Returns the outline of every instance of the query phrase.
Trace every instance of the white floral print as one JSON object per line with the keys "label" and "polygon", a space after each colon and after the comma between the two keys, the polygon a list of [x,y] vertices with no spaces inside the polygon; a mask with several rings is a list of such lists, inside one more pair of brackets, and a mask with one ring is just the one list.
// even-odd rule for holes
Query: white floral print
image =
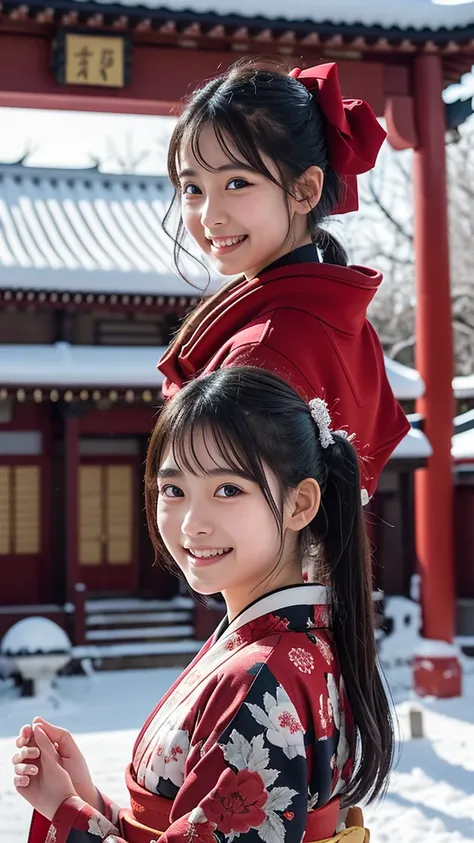
{"label": "white floral print", "polygon": [[339,686],[339,692],[338,696],[339,704],[339,737],[336,762],[338,770],[341,774],[351,754],[349,743],[346,736],[345,712],[343,703],[344,693],[344,681],[341,675]]}
{"label": "white floral print", "polygon": [[111,832],[117,831],[116,830],[113,825],[106,818],[99,814],[96,814],[88,820],[88,833],[98,837],[102,840]]}
{"label": "white floral print", "polygon": [[270,743],[281,748],[286,756],[291,759],[298,755],[305,756],[304,737],[304,730],[297,713],[296,709],[283,688],[279,685],[276,690],[276,698],[267,692],[263,696],[264,710],[255,704],[245,703],[255,720],[267,729],[266,736]]}
{"label": "white floral print", "polygon": [[310,674],[314,671],[314,659],[311,653],[303,648],[293,648],[289,650],[289,659],[297,668],[300,672]]}
{"label": "white floral print", "polygon": [[316,644],[327,664],[330,665],[334,660],[334,656],[330,647],[327,642],[323,641],[319,636],[315,636]]}
{"label": "white floral print", "polygon": [[312,795],[308,787],[308,812],[311,812],[315,810],[317,806],[319,799],[319,793],[317,792],[313,794]]}
{"label": "white floral print", "polygon": [[[265,747],[263,733],[253,737],[250,741],[234,729],[227,745],[221,747],[227,762],[239,771],[246,771],[250,774],[256,774],[260,777],[262,790],[265,789],[267,796],[261,807],[265,819],[255,826],[259,837],[266,843],[285,843],[285,827],[281,814],[285,812],[298,792],[288,787],[272,787],[280,774],[279,770],[269,768],[269,750]],[[228,843],[232,843],[239,837],[239,833],[233,831],[225,837]],[[198,822],[203,821],[201,816]]]}
{"label": "white floral print", "polygon": [[346,736],[346,730],[343,701],[344,687],[342,676],[340,679],[338,688],[333,674],[328,674],[326,678],[328,690],[328,712],[331,708],[335,726],[339,733],[339,736],[336,753],[332,764],[339,774],[338,780],[332,794],[333,797],[338,794],[343,787],[345,783],[342,777],[342,773],[347,762],[350,756],[350,746]]}
{"label": "white floral print", "polygon": [[325,737],[329,725],[332,721],[332,707],[327,699],[324,694],[321,694],[319,698],[319,713],[321,726]]}
{"label": "white floral print", "polygon": [[52,823],[49,828],[46,838],[45,843],[55,843],[55,842],[57,838],[57,831],[56,826]]}
{"label": "white floral print", "polygon": [[178,788],[183,784],[186,760],[189,750],[189,735],[187,731],[170,729],[164,735],[160,736],[152,756],[150,764],[146,771],[146,788],[155,792],[159,779],[169,779]]}
{"label": "white floral print", "polygon": [[339,731],[340,725],[340,712],[338,688],[333,674],[327,674],[326,678],[328,693],[328,710],[330,709],[332,713],[332,717],[335,726]]}

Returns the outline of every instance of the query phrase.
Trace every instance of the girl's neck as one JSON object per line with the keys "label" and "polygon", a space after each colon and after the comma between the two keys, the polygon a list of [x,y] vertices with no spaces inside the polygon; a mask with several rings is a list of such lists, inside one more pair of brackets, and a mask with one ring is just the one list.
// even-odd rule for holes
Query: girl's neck
{"label": "girl's neck", "polygon": [[230,624],[247,606],[275,590],[295,585],[300,585],[304,584],[303,575],[300,565],[299,570],[295,572],[294,569],[287,568],[282,570],[280,574],[270,579],[269,577],[263,582],[257,586],[245,588],[245,585],[239,590],[232,590],[222,593],[226,604],[228,620]]}
{"label": "girl's neck", "polygon": [[248,280],[258,276],[265,268],[289,253],[303,246],[309,245],[313,242],[311,236],[307,229],[298,234],[294,233],[286,238],[280,249],[266,259],[254,269],[244,271],[243,275]]}

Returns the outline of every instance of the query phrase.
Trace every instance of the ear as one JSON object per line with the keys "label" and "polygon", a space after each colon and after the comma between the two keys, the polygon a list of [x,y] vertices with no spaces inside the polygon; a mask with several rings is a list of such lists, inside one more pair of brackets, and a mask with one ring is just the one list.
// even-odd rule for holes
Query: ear
{"label": "ear", "polygon": [[288,498],[286,506],[286,527],[293,532],[298,532],[304,529],[313,519],[316,515],[319,509],[321,498],[320,486],[314,478],[306,478],[291,492]]}
{"label": "ear", "polygon": [[324,177],[323,171],[318,166],[312,166],[306,170],[304,174],[297,180],[292,201],[293,208],[295,213],[307,215],[317,204],[320,200],[323,187]]}

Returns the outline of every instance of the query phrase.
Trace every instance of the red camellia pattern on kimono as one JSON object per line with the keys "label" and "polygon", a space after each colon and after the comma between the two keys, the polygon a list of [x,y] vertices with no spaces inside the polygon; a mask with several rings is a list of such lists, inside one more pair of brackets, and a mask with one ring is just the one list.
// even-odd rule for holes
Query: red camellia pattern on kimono
{"label": "red camellia pattern on kimono", "polygon": [[269,614],[250,621],[247,625],[247,629],[249,629],[253,640],[258,640],[266,636],[276,632],[284,633],[288,631],[289,621],[285,618],[282,619],[273,614]]}
{"label": "red camellia pattern on kimono", "polygon": [[217,825],[218,829],[226,834],[233,832],[242,833],[258,827],[264,822],[266,815],[262,808],[268,798],[268,793],[265,788],[262,779],[258,773],[240,769],[236,774],[232,769],[228,769],[223,772],[218,781],[216,788],[202,801],[200,806],[209,820]]}
{"label": "red camellia pattern on kimono", "polygon": [[325,628],[330,625],[329,608],[325,605],[315,605],[314,608],[314,623],[316,627],[321,627]]}
{"label": "red camellia pattern on kimono", "polygon": [[246,639],[239,633],[237,632],[227,639],[225,645],[226,650],[230,652],[240,647],[246,643]]}

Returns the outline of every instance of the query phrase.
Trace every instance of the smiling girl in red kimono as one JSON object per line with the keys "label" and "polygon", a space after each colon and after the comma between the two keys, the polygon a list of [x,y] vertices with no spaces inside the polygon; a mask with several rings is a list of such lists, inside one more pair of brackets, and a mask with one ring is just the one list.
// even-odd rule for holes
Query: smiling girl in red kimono
{"label": "smiling girl in red kimono", "polygon": [[286,74],[251,63],[240,63],[195,93],[179,118],[169,146],[168,171],[176,192],[170,215],[180,214],[175,251],[179,270],[182,234],[187,233],[207,260],[229,281],[220,291],[204,300],[186,321],[157,366],[165,377],[163,391],[167,398],[192,378],[222,367],[249,365],[275,371],[306,399],[318,394],[326,399],[336,426],[352,430],[360,457],[364,503],[373,494],[382,468],[410,427],[388,384],[381,345],[365,313],[381,282],[381,273],[365,267],[348,266],[345,251],[321,225],[329,215],[358,209],[356,174],[372,169],[385,134],[366,101],[342,98],[334,62]]}
{"label": "smiling girl in red kimono", "polygon": [[[205,596],[220,591],[228,607],[226,618],[150,715],[139,734],[126,775],[131,808],[120,809],[94,790],[86,763],[69,734],[40,720],[20,733],[21,753],[14,758],[16,788],[43,816],[35,812],[29,843],[157,843],[308,843],[329,839],[363,843],[367,833],[340,809],[364,798],[373,798],[383,790],[392,757],[392,730],[388,704],[376,665],[370,567],[364,532],[357,456],[346,433],[333,430],[325,401],[314,397],[308,405],[280,378],[256,368],[226,368],[190,383],[164,407],[153,434],[147,459],[146,497],[149,526],[159,559],[185,578],[191,589]],[[303,584],[302,559],[309,552],[317,559],[318,584]]]}

